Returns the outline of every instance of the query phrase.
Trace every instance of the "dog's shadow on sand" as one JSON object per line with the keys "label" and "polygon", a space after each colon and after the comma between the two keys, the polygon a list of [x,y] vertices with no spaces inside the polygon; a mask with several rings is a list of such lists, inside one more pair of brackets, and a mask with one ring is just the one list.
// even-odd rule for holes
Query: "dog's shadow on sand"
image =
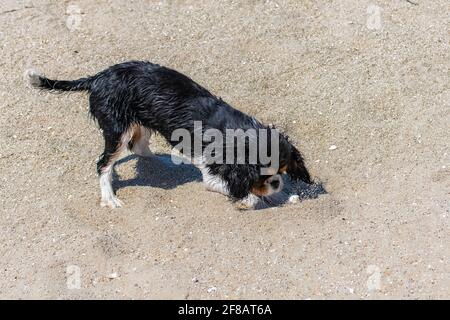
{"label": "dog's shadow on sand", "polygon": [[[183,162],[182,158],[174,156],[178,163],[174,163],[172,155],[166,154],[155,154],[155,156],[148,158],[144,158],[133,155],[128,156],[118,161],[117,166],[126,162],[132,159],[137,159],[136,168],[136,175],[133,179],[121,180],[115,171],[113,175],[113,187],[116,191],[124,188],[136,186],[143,186],[159,188],[167,190],[173,189],[181,185],[192,182],[202,182],[202,175],[199,169],[192,164]],[[293,182],[287,176],[283,177],[284,183],[284,187],[282,191],[269,197],[263,197],[256,207],[257,210],[280,206],[290,202],[290,198],[294,195],[298,195],[298,201],[317,198],[319,195],[327,193],[322,183],[315,183],[311,185],[301,182]]]}
{"label": "dog's shadow on sand", "polygon": [[128,156],[118,161],[117,166],[126,162],[132,159],[137,159],[136,168],[136,174],[134,178],[125,180],[121,180],[115,171],[113,177],[113,188],[116,190],[134,186],[143,186],[159,188],[167,190],[173,189],[184,184],[196,181],[202,181],[202,176],[200,171],[192,164],[181,163],[183,159],[176,157],[176,159],[181,164],[175,164],[172,160],[172,156],[168,154],[155,154],[155,156],[147,158],[144,158],[133,155]]}

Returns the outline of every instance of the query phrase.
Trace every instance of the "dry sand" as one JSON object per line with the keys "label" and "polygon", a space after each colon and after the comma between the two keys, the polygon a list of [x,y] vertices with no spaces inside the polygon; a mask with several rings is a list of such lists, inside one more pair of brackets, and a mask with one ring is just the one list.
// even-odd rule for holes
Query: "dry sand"
{"label": "dry sand", "polygon": [[[449,229],[450,202],[449,113],[449,15],[449,0],[415,0],[418,6],[402,0],[342,1],[196,1],[192,0],[162,1],[98,1],[2,0],[0,4],[0,200],[0,298],[263,298],[450,298]],[[160,138],[153,142],[158,159],[125,158],[118,166],[115,187],[125,206],[117,210],[101,209],[94,163],[102,148],[101,134],[87,115],[87,100],[84,94],[57,95],[35,91],[24,85],[23,72],[31,66],[54,78],[75,78],[98,72],[109,65],[131,59],[149,60],[183,71],[239,109],[283,128],[299,145],[315,178],[322,180],[329,194],[268,210],[238,212],[225,197],[205,191],[198,179],[200,174],[190,166],[176,167],[166,158],[170,151]]]}

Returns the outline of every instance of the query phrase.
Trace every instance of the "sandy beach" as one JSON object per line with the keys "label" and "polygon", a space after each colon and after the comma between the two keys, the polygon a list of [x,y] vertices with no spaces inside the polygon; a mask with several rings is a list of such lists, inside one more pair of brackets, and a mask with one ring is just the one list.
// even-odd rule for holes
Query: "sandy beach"
{"label": "sandy beach", "polygon": [[[90,299],[375,299],[394,298],[411,299],[450,298],[450,147],[450,25],[448,0],[304,1],[285,0],[249,1],[173,0],[95,1],[1,0],[0,11],[0,298]],[[170,160],[170,149],[160,136],[151,141],[156,157],[149,160],[128,155],[115,167],[114,188],[124,207],[114,210],[101,207],[95,162],[103,147],[102,135],[89,117],[87,95],[82,93],[55,94],[33,90],[24,80],[24,71],[33,67],[51,78],[74,79],[97,73],[110,65],[129,60],[149,60],[185,73],[236,108],[283,129],[301,150],[312,175],[328,192],[315,198],[263,210],[239,211],[226,197],[204,190],[199,170],[190,165],[175,166]]]}

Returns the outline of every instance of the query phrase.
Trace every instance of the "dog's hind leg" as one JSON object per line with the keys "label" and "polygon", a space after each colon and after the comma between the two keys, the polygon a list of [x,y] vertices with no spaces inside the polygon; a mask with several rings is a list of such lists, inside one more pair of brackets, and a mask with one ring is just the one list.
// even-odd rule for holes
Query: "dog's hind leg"
{"label": "dog's hind leg", "polygon": [[122,153],[126,148],[131,138],[132,134],[131,129],[120,133],[116,132],[112,132],[109,128],[103,132],[105,141],[105,148],[97,163],[97,169],[99,177],[101,192],[101,206],[105,207],[106,206],[113,208],[121,207],[123,203],[115,196],[112,186],[112,176],[114,163],[119,160]]}
{"label": "dog's hind leg", "polygon": [[130,142],[129,143],[129,149],[134,153],[139,156],[146,157],[150,157],[154,156],[149,146],[150,140],[152,133],[149,129],[142,126],[135,126],[133,130],[133,134]]}

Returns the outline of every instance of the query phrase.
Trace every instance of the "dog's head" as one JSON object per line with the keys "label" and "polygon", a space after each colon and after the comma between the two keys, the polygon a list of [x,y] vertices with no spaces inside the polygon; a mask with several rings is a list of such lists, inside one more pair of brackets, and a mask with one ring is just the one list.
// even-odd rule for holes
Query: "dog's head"
{"label": "dog's head", "polygon": [[234,165],[229,165],[221,167],[221,177],[226,182],[230,195],[233,200],[241,200],[252,194],[253,194],[259,197],[269,196],[282,190],[283,186],[283,182],[281,174],[277,171],[272,174],[262,174],[261,166],[252,164],[236,164]]}
{"label": "dog's head", "polygon": [[[221,175],[227,184],[232,198],[236,200],[242,199],[251,194],[261,197],[267,197],[281,191],[283,187],[283,180],[282,175],[287,174],[293,181],[302,181],[309,184],[312,184],[309,172],[305,166],[304,160],[297,148],[294,147],[287,136],[280,133],[279,138],[278,150],[275,150],[278,157],[278,163],[265,165],[259,163],[255,164],[235,164],[224,167]],[[258,148],[260,147],[258,142]]]}
{"label": "dog's head", "polygon": [[280,134],[280,169],[279,169],[281,173],[287,173],[292,180],[297,181],[302,181],[308,184],[313,184],[310,175],[305,165],[304,160],[301,154],[298,150],[290,141],[287,135],[283,134]]}

